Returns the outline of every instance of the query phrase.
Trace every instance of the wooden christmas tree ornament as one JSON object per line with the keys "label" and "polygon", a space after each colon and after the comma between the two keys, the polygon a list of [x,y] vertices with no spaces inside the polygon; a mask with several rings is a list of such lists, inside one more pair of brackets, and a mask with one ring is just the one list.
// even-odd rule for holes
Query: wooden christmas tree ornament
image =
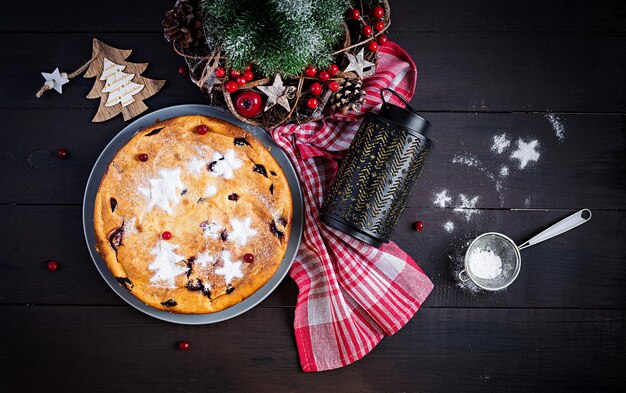
{"label": "wooden christmas tree ornament", "polygon": [[100,122],[108,120],[122,112],[124,120],[128,120],[142,113],[148,108],[142,101],[152,96],[161,89],[165,82],[164,80],[155,80],[144,77],[140,75],[146,70],[148,63],[133,63],[125,60],[131,55],[132,50],[124,50],[115,48],[106,44],[99,40],[94,38],[91,59],[72,74],[59,73],[57,68],[53,73],[41,73],[47,81],[36,94],[38,98],[46,91],[54,89],[61,93],[61,86],[85,71],[84,78],[96,78],[93,87],[86,97],[90,99],[100,98],[100,104],[92,122]]}

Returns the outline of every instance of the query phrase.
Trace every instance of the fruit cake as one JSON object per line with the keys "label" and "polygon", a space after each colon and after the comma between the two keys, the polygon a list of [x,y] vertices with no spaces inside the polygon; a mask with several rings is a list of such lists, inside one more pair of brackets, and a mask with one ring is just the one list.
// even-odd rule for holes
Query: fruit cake
{"label": "fruit cake", "polygon": [[213,313],[237,304],[262,287],[275,273],[285,254],[291,230],[292,202],[289,186],[283,171],[264,145],[249,133],[225,121],[203,116],[182,116],[157,123],[140,131],[115,155],[102,179],[95,199],[94,222],[98,251],[119,283],[147,305],[170,312],[192,314]]}

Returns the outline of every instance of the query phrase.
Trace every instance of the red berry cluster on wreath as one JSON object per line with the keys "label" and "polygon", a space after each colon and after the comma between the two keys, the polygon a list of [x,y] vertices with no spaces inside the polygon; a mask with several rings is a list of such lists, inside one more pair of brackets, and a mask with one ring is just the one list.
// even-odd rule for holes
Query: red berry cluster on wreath
{"label": "red berry cluster on wreath", "polygon": [[361,22],[363,25],[361,32],[364,37],[366,37],[366,41],[369,41],[368,48],[370,51],[375,52],[379,49],[379,46],[384,45],[388,42],[388,38],[382,33],[386,28],[385,23],[381,20],[385,14],[384,8],[380,6],[376,6],[371,10],[370,15],[367,20],[361,16],[361,12],[357,9],[350,10],[349,15],[350,19]]}
{"label": "red berry cluster on wreath", "polygon": [[322,93],[325,87],[329,89],[330,91],[335,92],[339,89],[339,85],[337,81],[330,79],[338,73],[339,69],[337,65],[333,63],[324,70],[318,73],[316,68],[312,65],[305,67],[304,73],[307,77],[314,78],[317,76],[319,82],[315,81],[309,87],[309,91],[313,97],[308,98],[307,103],[307,107],[314,110],[319,104],[317,97]]}
{"label": "red berry cluster on wreath", "polygon": [[[248,65],[243,72],[239,70],[235,69],[230,69],[229,73],[230,79],[223,82],[224,90],[229,93],[233,93],[239,89],[239,87],[244,85],[254,79],[254,74],[251,70],[251,65]],[[216,77],[221,79],[225,77],[227,73],[224,67],[218,67],[214,70],[214,74]]]}

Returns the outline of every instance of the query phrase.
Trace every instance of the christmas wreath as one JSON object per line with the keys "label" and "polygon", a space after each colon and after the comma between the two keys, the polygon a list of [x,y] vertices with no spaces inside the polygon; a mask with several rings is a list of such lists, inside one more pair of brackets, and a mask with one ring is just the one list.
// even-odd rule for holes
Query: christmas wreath
{"label": "christmas wreath", "polygon": [[384,34],[390,23],[388,4],[386,0],[357,1],[345,0],[178,0],[163,21],[165,39],[172,43],[175,51],[186,59],[192,81],[208,94],[213,104],[226,107],[239,119],[250,124],[271,127],[290,122],[304,122],[335,113],[359,110],[364,97],[360,84],[363,78],[374,73],[378,48],[388,41]]}

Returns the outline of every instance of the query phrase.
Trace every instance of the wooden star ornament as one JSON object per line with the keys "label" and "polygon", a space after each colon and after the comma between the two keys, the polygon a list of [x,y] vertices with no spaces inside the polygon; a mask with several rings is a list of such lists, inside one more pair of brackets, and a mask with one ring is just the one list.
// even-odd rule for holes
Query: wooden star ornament
{"label": "wooden star ornament", "polygon": [[256,87],[268,97],[267,100],[266,105],[264,110],[266,111],[276,104],[278,104],[288,111],[292,110],[291,109],[289,101],[296,89],[296,86],[284,86],[281,76],[277,74],[274,79],[273,85],[269,86],[262,86]]}

